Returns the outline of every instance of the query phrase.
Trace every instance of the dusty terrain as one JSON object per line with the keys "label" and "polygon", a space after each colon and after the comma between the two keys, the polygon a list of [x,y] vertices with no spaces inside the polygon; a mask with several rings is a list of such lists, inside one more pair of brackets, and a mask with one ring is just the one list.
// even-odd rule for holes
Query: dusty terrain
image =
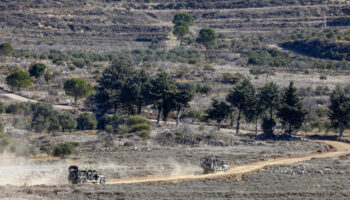
{"label": "dusty terrain", "polygon": [[[63,161],[28,160],[10,159],[2,163],[1,170],[7,175],[0,188],[1,198],[14,199],[156,199],[233,199],[273,199],[288,198],[292,199],[309,197],[311,199],[328,199],[334,196],[338,199],[347,199],[349,194],[349,181],[347,177],[350,172],[349,157],[350,145],[345,143],[326,141],[267,141],[251,140],[246,136],[230,136],[231,141],[229,145],[219,147],[204,145],[195,146],[189,145],[164,146],[156,143],[137,141],[127,138],[114,138],[115,147],[92,151],[94,144],[98,146],[100,142],[97,135],[73,135],[58,135],[50,138],[54,141],[65,140],[69,137],[71,141],[85,141],[85,145],[79,149],[79,153]],[[108,178],[107,185],[82,185],[70,186],[65,183],[66,177],[65,171],[70,164],[78,164],[84,167],[92,167],[97,169]],[[227,174],[222,173],[206,175],[201,175],[202,171],[199,165],[199,158],[209,155],[218,155],[232,166]],[[127,142],[133,142],[135,146],[123,146]],[[15,167],[11,167],[14,162],[21,163]],[[230,137],[224,133],[221,137]],[[11,178],[18,182],[10,182]]]}

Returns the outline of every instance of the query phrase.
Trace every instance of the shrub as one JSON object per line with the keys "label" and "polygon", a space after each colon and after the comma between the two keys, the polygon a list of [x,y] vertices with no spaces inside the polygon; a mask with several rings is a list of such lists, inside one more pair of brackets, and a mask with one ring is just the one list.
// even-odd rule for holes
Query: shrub
{"label": "shrub", "polygon": [[140,123],[142,124],[135,124],[130,127],[130,132],[137,132],[145,130],[149,130],[148,131],[150,130],[150,126],[149,125],[145,123]]}
{"label": "shrub", "polygon": [[320,80],[327,80],[327,77],[324,75],[322,75],[318,78],[320,78]]}
{"label": "shrub", "polygon": [[59,156],[63,158],[64,157],[72,154],[76,152],[75,147],[76,146],[78,145],[76,143],[68,142],[67,143],[63,143],[55,145],[53,149],[52,155],[55,156]]}
{"label": "shrub", "polygon": [[81,58],[73,60],[73,62],[72,62],[75,66],[79,68],[83,68],[86,64],[85,60]]}
{"label": "shrub", "polygon": [[98,120],[97,122],[96,116],[92,113],[83,113],[82,115],[81,113],[77,119],[77,123],[78,123],[77,127],[78,129],[87,130],[93,130],[97,128]]}
{"label": "shrub", "polygon": [[8,114],[18,114],[27,115],[31,113],[31,103],[14,103],[16,104],[11,104],[7,106],[5,112]]}
{"label": "shrub", "polygon": [[37,78],[41,77],[44,73],[46,68],[45,64],[39,63],[34,63],[30,66],[29,71],[30,76]]}
{"label": "shrub", "polygon": [[0,46],[0,55],[3,55],[8,56],[12,54],[14,50],[12,46],[10,45],[12,44],[6,43],[2,43]]}
{"label": "shrub", "polygon": [[196,90],[197,93],[206,94],[207,94],[213,89],[208,85],[204,85],[198,84]]}
{"label": "shrub", "polygon": [[49,155],[52,155],[53,151],[55,146],[51,143],[48,143],[41,145],[39,149],[40,151],[45,153]]}
{"label": "shrub", "polygon": [[234,75],[230,73],[223,73],[222,76],[222,80],[224,83],[228,83],[235,84],[239,82],[241,82],[239,81],[243,78],[242,77],[240,74],[236,74]]}
{"label": "shrub", "polygon": [[147,121],[145,118],[139,115],[136,115],[129,117],[127,121],[127,125],[130,126],[138,124],[145,124]]}

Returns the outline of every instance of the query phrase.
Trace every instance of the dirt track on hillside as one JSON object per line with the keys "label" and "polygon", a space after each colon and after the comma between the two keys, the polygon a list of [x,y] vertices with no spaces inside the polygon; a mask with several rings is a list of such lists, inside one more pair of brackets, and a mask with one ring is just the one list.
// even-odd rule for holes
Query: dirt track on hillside
{"label": "dirt track on hillside", "polygon": [[283,158],[270,159],[238,166],[231,166],[226,173],[222,172],[214,174],[196,175],[190,175],[168,176],[156,176],[138,177],[118,179],[112,179],[108,180],[107,184],[129,184],[136,183],[159,182],[173,182],[195,180],[208,179],[223,178],[227,178],[235,180],[240,180],[243,175],[256,172],[256,171],[267,166],[278,165],[286,165],[299,162],[310,160],[314,158],[331,158],[344,156],[350,154],[350,144],[336,141],[317,141],[325,143],[333,148],[333,151],[331,151],[320,153],[314,153],[310,154],[291,157]]}

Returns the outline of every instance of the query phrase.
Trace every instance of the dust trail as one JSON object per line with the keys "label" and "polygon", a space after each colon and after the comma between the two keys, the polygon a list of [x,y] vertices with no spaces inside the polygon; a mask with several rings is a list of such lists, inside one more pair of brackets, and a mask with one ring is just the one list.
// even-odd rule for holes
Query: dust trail
{"label": "dust trail", "polygon": [[8,154],[2,154],[0,157],[0,185],[7,185],[24,186],[45,184],[48,185],[58,185],[67,183],[67,172],[68,164],[63,161],[47,162],[39,162],[19,157],[12,156]]}
{"label": "dust trail", "polygon": [[338,157],[350,154],[350,144],[341,142],[333,141],[319,141],[327,144],[333,147],[335,151],[331,152],[315,153],[293,157],[286,158],[282,157],[283,158],[270,159],[263,161],[259,162],[255,162],[248,164],[237,166],[231,166],[227,173],[222,172],[214,174],[196,175],[179,175],[171,176],[173,175],[165,176],[156,176],[138,177],[108,180],[106,184],[129,184],[134,183],[157,182],[169,182],[184,181],[205,179],[212,178],[229,178],[239,180],[243,175],[255,172],[264,167],[274,165],[283,165],[310,160],[314,158],[325,158]]}

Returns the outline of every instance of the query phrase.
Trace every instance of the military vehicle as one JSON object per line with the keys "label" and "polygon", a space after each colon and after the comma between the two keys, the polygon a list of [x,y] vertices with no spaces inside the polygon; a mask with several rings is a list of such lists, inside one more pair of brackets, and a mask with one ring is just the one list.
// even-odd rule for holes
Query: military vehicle
{"label": "military vehicle", "polygon": [[105,184],[106,180],[105,176],[99,175],[97,171],[95,170],[79,170],[78,166],[73,165],[71,166],[70,166],[68,170],[69,170],[68,181],[71,184],[79,184],[92,183],[97,184],[95,183]]}
{"label": "military vehicle", "polygon": [[201,164],[202,169],[203,167],[204,173],[204,174],[215,173],[222,171],[227,172],[229,165],[226,165],[223,161],[216,157],[206,157],[202,159]]}

